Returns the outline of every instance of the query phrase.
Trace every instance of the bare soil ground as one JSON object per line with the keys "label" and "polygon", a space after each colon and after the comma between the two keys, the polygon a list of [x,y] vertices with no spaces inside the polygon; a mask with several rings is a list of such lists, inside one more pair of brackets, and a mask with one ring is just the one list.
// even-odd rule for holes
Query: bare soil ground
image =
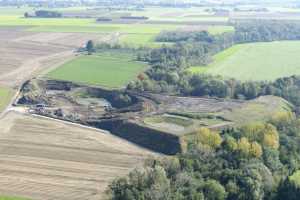
{"label": "bare soil ground", "polygon": [[232,110],[233,108],[237,108],[242,107],[244,102],[242,101],[236,100],[232,100],[208,98],[204,98],[182,97],[165,96],[161,95],[151,95],[153,96],[161,102],[163,106],[159,106],[159,110],[163,110],[169,112],[187,112],[196,113],[194,112],[203,113],[209,113],[218,112],[226,110]]}
{"label": "bare soil ground", "polygon": [[75,55],[74,51],[85,44],[87,40],[102,40],[107,38],[107,35],[100,34],[78,33],[40,33],[23,31],[21,28],[0,28],[0,51],[1,55],[0,62],[0,85],[11,87],[18,87],[24,80],[31,78],[32,75],[42,71],[50,67],[52,67],[62,63],[71,58]]}
{"label": "bare soil ground", "polygon": [[34,200],[85,200],[102,199],[104,190],[106,189],[108,183],[117,177],[127,174],[131,169],[140,165],[145,158],[153,153],[129,143],[108,133],[81,127],[74,125],[38,117],[27,116],[13,112],[9,112],[0,122],[0,194],[28,197]]}

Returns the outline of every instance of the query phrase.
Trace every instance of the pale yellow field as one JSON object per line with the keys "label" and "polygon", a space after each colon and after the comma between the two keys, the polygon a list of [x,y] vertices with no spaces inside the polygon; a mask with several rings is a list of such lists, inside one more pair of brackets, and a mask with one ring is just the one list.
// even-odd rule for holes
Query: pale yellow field
{"label": "pale yellow field", "polygon": [[43,118],[38,118],[10,112],[0,122],[0,194],[18,196],[30,198],[34,200],[96,200],[102,199],[108,183],[117,177],[126,175],[131,169],[143,163],[144,159],[151,154],[151,153],[112,135],[108,133],[95,130],[86,129],[81,127]]}
{"label": "pale yellow field", "polygon": [[24,31],[19,28],[0,28],[0,52],[2,56],[0,60],[0,86],[17,87],[32,76],[36,72],[40,72],[61,62],[64,62],[74,55],[74,51],[85,44],[87,40],[91,39],[98,40],[110,38],[103,34],[75,33],[39,33],[37,32],[33,33]]}

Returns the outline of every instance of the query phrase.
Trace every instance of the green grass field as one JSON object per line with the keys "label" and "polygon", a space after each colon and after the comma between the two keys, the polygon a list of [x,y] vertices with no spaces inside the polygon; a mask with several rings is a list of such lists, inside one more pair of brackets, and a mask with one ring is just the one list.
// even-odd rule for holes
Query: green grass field
{"label": "green grass field", "polygon": [[33,23],[29,22],[23,22],[22,20],[18,21],[5,22],[1,21],[1,16],[0,19],[0,25],[13,25],[17,26],[24,25],[28,25],[32,24],[33,27],[28,28],[27,31],[44,32],[90,32],[95,33],[100,32],[114,32],[116,31],[121,33],[136,34],[157,34],[164,30],[174,30],[179,27],[176,25],[166,25],[144,24],[97,24],[94,20],[88,19],[31,19]]}
{"label": "green grass field", "polygon": [[234,31],[234,27],[232,26],[210,26],[212,27],[208,27],[207,31],[212,34],[214,35],[221,34],[227,32],[232,32]]}
{"label": "green grass field", "polygon": [[2,111],[7,105],[11,99],[13,94],[13,93],[10,89],[2,87],[0,87],[0,111]]}
{"label": "green grass field", "polygon": [[[96,23],[96,18],[24,18],[24,13],[27,12],[33,13],[35,9],[28,7],[0,7],[0,26],[28,26],[27,31],[46,32],[89,32],[93,33],[102,32],[112,32],[117,31],[122,33],[135,34],[157,34],[163,30],[174,30],[185,25],[184,22],[195,21],[199,21],[200,22],[209,20],[216,21],[221,21],[226,19],[215,17],[208,15],[203,17],[191,18],[184,17],[185,9],[172,9],[148,8],[143,11],[126,11],[130,14],[140,16],[146,16],[153,20],[158,21],[163,20],[164,24],[150,24],[136,23],[132,24],[116,23]],[[72,7],[68,8],[55,9],[47,8],[40,8],[38,9],[55,10],[64,13],[73,12],[82,13],[88,13],[91,8],[83,7]],[[93,10],[89,12],[99,12],[99,14],[108,17],[118,15],[122,16],[122,12],[113,11],[111,12],[99,9],[101,10]],[[213,33],[225,32],[233,28],[223,26],[208,28]],[[199,13],[200,9],[189,9],[190,12],[195,13]],[[174,13],[182,13],[172,17],[167,15]],[[176,21],[183,23],[176,25]]]}
{"label": "green grass field", "polygon": [[63,18],[25,18],[19,15],[0,15],[0,26],[24,26],[29,28],[25,29],[29,31],[44,32],[96,32],[112,32],[117,31],[122,33],[137,34],[157,34],[163,30],[175,30],[179,25],[165,24],[167,25],[143,24],[122,24],[106,23],[102,24],[100,23],[96,23],[96,19]]}
{"label": "green grass field", "polygon": [[120,88],[126,86],[130,81],[135,79],[139,73],[143,71],[147,66],[145,63],[137,62],[133,61],[131,56],[127,55],[103,54],[99,54],[101,55],[80,56],[56,69],[47,74],[47,77],[54,79],[72,81],[92,85],[96,85],[108,88]]}
{"label": "green grass field", "polygon": [[157,35],[158,34],[127,34],[120,37],[119,42],[122,44],[130,46],[137,47],[143,46],[144,47],[156,48],[161,47],[163,44],[168,45],[173,44],[171,43],[166,43],[156,42],[155,39]]}
{"label": "green grass field", "polygon": [[146,46],[155,47],[160,46],[160,44],[155,42],[155,40],[156,34],[127,34],[122,36],[121,35],[119,42],[122,44],[130,45],[135,46]]}
{"label": "green grass field", "polygon": [[300,54],[300,41],[279,41],[281,42],[260,43],[256,43],[236,45],[214,56],[214,62],[207,66],[199,66],[191,67],[189,70],[194,73],[207,73],[215,75],[221,75],[225,77],[232,77],[242,81],[251,80],[273,80],[277,78],[295,75],[300,75],[300,60],[298,59]]}
{"label": "green grass field", "polygon": [[29,200],[27,199],[16,197],[12,197],[0,196],[0,200]]}

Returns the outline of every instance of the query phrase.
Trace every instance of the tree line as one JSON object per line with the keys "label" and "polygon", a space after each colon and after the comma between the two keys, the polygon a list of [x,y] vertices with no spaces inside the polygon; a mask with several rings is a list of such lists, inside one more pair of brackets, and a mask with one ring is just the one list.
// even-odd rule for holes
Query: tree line
{"label": "tree line", "polygon": [[27,18],[34,18],[32,17],[41,18],[59,18],[63,17],[62,13],[56,11],[42,10],[39,10],[35,11],[34,15],[31,14],[27,12],[24,13],[24,17]]}
{"label": "tree line", "polygon": [[296,40],[300,39],[300,23],[288,23],[272,21],[248,21],[235,24],[235,32],[216,35],[212,35],[205,31],[185,33],[187,32],[163,32],[156,39],[161,42],[177,42],[171,46],[166,46],[141,53],[137,56],[138,60],[150,63],[151,68],[139,76],[139,80],[128,85],[128,89],[143,91],[162,92],[184,95],[203,96],[226,97],[240,99],[252,99],[261,95],[276,95],[284,98],[299,106],[300,102],[299,92],[300,86],[300,77],[296,76],[281,78],[273,82],[259,81],[251,81],[243,82],[233,79],[225,79],[219,76],[192,74],[186,71],[189,66],[206,65],[213,61],[213,55],[235,44],[254,42],[267,42],[281,40]]}

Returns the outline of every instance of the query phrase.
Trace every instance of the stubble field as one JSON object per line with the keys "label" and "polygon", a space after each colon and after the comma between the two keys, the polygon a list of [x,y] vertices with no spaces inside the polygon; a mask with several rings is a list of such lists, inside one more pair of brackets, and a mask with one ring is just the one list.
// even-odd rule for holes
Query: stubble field
{"label": "stubble field", "polygon": [[0,134],[0,194],[6,195],[19,196],[36,200],[65,200],[102,199],[108,183],[117,177],[126,175],[133,168],[141,164],[146,157],[152,154],[148,151],[135,146],[108,133],[84,128],[81,127],[47,119],[32,117],[10,112],[0,122],[1,127]]}
{"label": "stubble field", "polygon": [[21,83],[29,78],[36,72],[40,72],[52,66],[65,61],[74,56],[74,49],[75,49],[85,44],[86,40],[91,38],[96,40],[105,38],[105,35],[93,34],[63,33],[33,33],[24,31],[22,28],[17,28],[12,27],[8,28],[0,28],[0,52],[2,56],[0,60],[0,86],[5,86],[13,88],[18,87]]}

